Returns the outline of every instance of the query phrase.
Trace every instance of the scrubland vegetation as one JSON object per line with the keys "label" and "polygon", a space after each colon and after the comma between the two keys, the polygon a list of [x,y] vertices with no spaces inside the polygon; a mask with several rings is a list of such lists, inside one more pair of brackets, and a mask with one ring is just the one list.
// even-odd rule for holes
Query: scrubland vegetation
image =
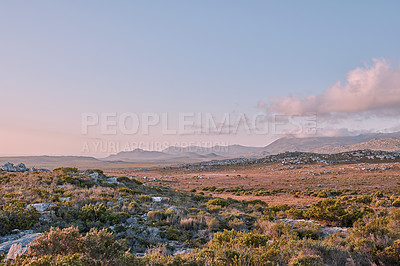
{"label": "scrubland vegetation", "polygon": [[[80,171],[74,168],[60,168],[52,172],[14,173],[0,172],[0,235],[4,236],[28,229],[43,233],[31,243],[27,253],[5,263],[19,265],[400,265],[400,196],[398,187],[394,187],[390,193],[377,190],[369,193],[348,189],[310,189],[306,191],[271,189],[220,188],[213,186],[185,192],[161,186],[156,182],[143,184],[136,178],[122,176],[111,179],[100,170]],[[268,204],[261,199],[239,200],[207,196],[202,193],[211,191],[253,196],[274,195],[278,193],[286,193],[299,197],[312,197],[317,200],[305,207],[286,204]],[[52,203],[48,210],[40,212],[31,205],[37,203]]]}

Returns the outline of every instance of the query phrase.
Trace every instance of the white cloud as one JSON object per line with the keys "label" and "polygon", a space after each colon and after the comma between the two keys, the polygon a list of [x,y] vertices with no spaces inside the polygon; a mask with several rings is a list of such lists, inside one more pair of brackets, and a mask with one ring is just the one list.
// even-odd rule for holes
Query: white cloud
{"label": "white cloud", "polygon": [[279,113],[287,115],[302,115],[307,113],[314,112],[320,117],[342,118],[350,116],[359,115],[392,116],[400,113],[400,68],[392,68],[385,59],[373,59],[373,65],[362,68],[357,68],[349,72],[345,84],[343,84],[339,81],[332,86],[326,89],[319,95],[311,95],[304,98],[298,98],[290,95],[283,98],[272,98],[268,107],[269,112]]}

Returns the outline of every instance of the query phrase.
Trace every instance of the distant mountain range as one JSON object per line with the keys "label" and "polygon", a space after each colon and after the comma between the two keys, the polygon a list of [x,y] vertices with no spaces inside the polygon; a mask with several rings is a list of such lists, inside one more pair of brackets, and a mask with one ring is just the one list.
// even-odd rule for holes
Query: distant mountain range
{"label": "distant mountain range", "polygon": [[329,154],[363,149],[390,151],[400,152],[400,132],[386,133],[362,134],[357,136],[329,137],[311,137],[307,138],[287,137],[283,137],[264,147],[252,147],[237,145],[206,147],[193,146],[183,147],[178,147],[172,146],[160,151],[148,151],[140,149],[136,149],[132,151],[125,151],[100,159],[92,157],[78,156],[29,156],[7,157],[0,157],[0,165],[7,162],[16,163],[24,162],[30,167],[46,167],[51,168],[63,166],[74,166],[84,168],[126,168],[139,167],[151,165],[167,165],[190,162],[196,162],[244,157],[249,158],[258,158],[263,156],[296,151],[304,152],[323,153]]}
{"label": "distant mountain range", "polygon": [[259,153],[261,147],[250,147],[238,145],[232,145],[228,146],[220,146],[206,147],[194,146],[180,147],[172,146],[160,151],[148,151],[140,149],[136,149],[132,151],[124,151],[104,158],[105,161],[126,161],[130,162],[135,161],[173,161],[177,162],[196,161],[231,158],[236,157],[243,157],[254,156]]}
{"label": "distant mountain range", "polygon": [[319,153],[322,153],[331,154],[357,150],[366,150],[366,149],[378,151],[378,150],[382,151],[395,152],[400,152],[400,138],[383,138],[379,139],[373,139],[366,142],[359,143],[350,145],[330,147],[323,147],[319,149],[317,149],[313,152]]}
{"label": "distant mountain range", "polygon": [[363,134],[356,136],[328,137],[311,137],[307,138],[285,137],[277,140],[262,149],[262,155],[276,154],[288,151],[290,152],[297,151],[306,152],[335,153],[335,150],[341,148],[342,151],[348,151],[352,149],[357,149],[356,146],[351,147],[351,145],[366,143],[364,145],[358,146],[365,149],[386,150],[388,146],[380,146],[375,143],[372,147],[371,143],[367,143],[368,142],[374,139],[400,138],[400,132],[396,132],[394,133],[383,133]]}
{"label": "distant mountain range", "polygon": [[207,160],[220,159],[244,157],[262,157],[268,155],[298,151],[304,152],[327,153],[335,153],[354,150],[364,149],[394,151],[400,151],[399,145],[400,141],[400,131],[393,133],[385,133],[363,134],[356,136],[328,137],[311,137],[307,138],[287,137],[283,137],[264,147],[251,147],[239,145],[204,147],[195,146],[181,147],[172,146],[161,151],[147,151],[139,149],[121,152],[107,157],[102,160],[111,161],[140,162],[147,161],[181,162],[188,161],[203,161]]}

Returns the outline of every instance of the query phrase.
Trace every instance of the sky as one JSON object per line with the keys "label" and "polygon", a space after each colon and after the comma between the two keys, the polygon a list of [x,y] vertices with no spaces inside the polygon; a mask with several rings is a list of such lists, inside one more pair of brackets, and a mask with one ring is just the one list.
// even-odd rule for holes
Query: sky
{"label": "sky", "polygon": [[204,146],[237,144],[253,146],[264,146],[286,134],[301,136],[324,135],[347,135],[371,132],[389,132],[400,130],[400,28],[400,1],[374,1],[370,0],[340,1],[234,1],[122,1],[1,1],[0,10],[0,155],[87,155],[100,157],[123,150],[138,148],[160,150],[168,146],[200,145]]}

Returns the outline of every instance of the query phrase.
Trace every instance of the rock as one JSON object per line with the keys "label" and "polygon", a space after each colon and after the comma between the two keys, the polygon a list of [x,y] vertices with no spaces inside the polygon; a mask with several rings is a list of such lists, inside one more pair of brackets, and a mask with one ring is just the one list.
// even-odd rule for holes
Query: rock
{"label": "rock", "polygon": [[2,243],[15,240],[20,238],[26,235],[32,234],[35,232],[32,230],[27,230],[21,231],[17,229],[14,229],[10,235],[2,236],[0,236],[0,243]]}
{"label": "rock", "polygon": [[[10,232],[13,234],[19,234],[22,232],[18,229],[14,229]],[[1,241],[0,240],[0,242],[1,242]]]}
{"label": "rock", "polygon": [[89,174],[89,178],[90,176],[96,184],[98,181],[99,176],[100,178],[100,174],[96,172],[95,173]]}
{"label": "rock", "polygon": [[19,172],[24,172],[28,170],[24,164],[22,163],[18,164],[16,167],[16,171]]}
{"label": "rock", "polygon": [[169,200],[169,198],[167,197],[152,197],[152,201],[155,202],[168,202]]}
{"label": "rock", "polygon": [[133,230],[129,229],[126,231],[127,236],[135,236],[136,234]]}
{"label": "rock", "polygon": [[159,235],[160,229],[159,229],[155,227],[148,227],[147,230],[144,231],[142,235],[143,238],[146,239],[151,242],[159,242],[161,239]]}
{"label": "rock", "polygon": [[322,227],[322,238],[325,238],[332,234],[335,234],[336,232],[340,232],[344,233],[347,232],[347,228],[337,227]]}
{"label": "rock", "polygon": [[[18,239],[10,241],[5,242],[0,244],[0,253],[6,253],[8,254],[11,248],[14,244],[18,244],[22,247],[21,248],[20,250],[19,247],[14,247],[13,252],[20,251],[27,247],[28,245],[38,237],[41,236],[41,233],[36,233],[32,234],[28,234]],[[12,255],[11,253],[10,257]]]}
{"label": "rock", "polygon": [[36,210],[42,214],[46,213],[51,208],[56,206],[56,204],[50,203],[37,203],[35,204],[29,204],[27,207],[27,209],[31,207],[35,208]]}
{"label": "rock", "polygon": [[138,221],[136,217],[131,217],[126,220],[126,224],[130,226],[136,226],[138,225]]}
{"label": "rock", "polygon": [[40,219],[44,221],[50,221],[52,216],[54,215],[54,211],[50,209],[58,205],[51,203],[38,203],[36,204],[29,204],[27,207],[27,209],[31,207],[36,209],[41,215]]}
{"label": "rock", "polygon": [[27,252],[27,248],[25,246],[24,249],[20,243],[16,243],[11,246],[6,257],[6,260],[10,260],[14,261],[18,255],[19,255],[23,254]]}
{"label": "rock", "polygon": [[69,202],[71,197],[60,197],[59,200],[61,201],[65,201]]}
{"label": "rock", "polygon": [[296,223],[300,222],[304,222],[316,225],[321,227],[320,232],[321,232],[321,236],[322,238],[326,238],[328,236],[337,232],[341,232],[343,233],[347,232],[347,228],[339,227],[322,226],[317,222],[312,220],[296,219],[291,219],[287,218],[285,219],[281,219],[279,220],[293,227]]}
{"label": "rock", "polygon": [[194,249],[186,248],[184,243],[181,243],[177,241],[169,241],[168,243],[168,247],[170,247],[172,255],[171,253],[171,255],[175,256],[177,255],[184,254],[193,250]]}
{"label": "rock", "polygon": [[166,210],[169,211],[174,212],[178,214],[179,214],[179,211],[177,207],[173,206],[170,207]]}
{"label": "rock", "polygon": [[108,179],[104,180],[105,183],[118,184],[123,184],[119,182],[118,182],[116,177],[109,177],[111,178],[106,178]]}
{"label": "rock", "polygon": [[25,165],[26,164],[20,163],[18,165],[14,166],[14,164],[7,162],[9,163],[4,164],[1,168],[2,168],[2,170],[9,172],[23,172],[28,171],[28,170]]}
{"label": "rock", "polygon": [[2,170],[9,172],[15,172],[16,170],[15,166],[11,163],[7,162],[9,163],[7,163],[2,166]]}

